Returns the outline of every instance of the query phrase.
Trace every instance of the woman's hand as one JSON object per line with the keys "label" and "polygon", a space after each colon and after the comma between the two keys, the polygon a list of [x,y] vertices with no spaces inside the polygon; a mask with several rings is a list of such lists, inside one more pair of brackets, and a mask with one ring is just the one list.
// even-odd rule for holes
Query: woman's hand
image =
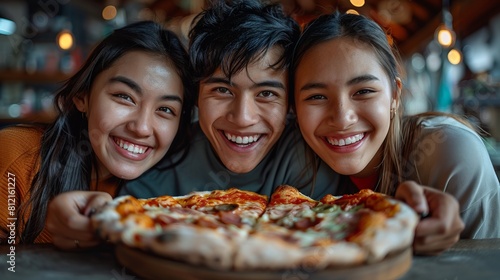
{"label": "woman's hand", "polygon": [[412,181],[406,181],[399,185],[395,197],[403,201],[413,208],[417,213],[421,214],[422,218],[416,227],[413,248],[415,254],[430,255],[436,255],[446,250],[456,243],[460,239],[460,234],[464,228],[464,224],[460,216],[458,202],[453,196],[432,188],[422,186]]}
{"label": "woman's hand", "polygon": [[109,194],[104,192],[82,191],[72,191],[63,193],[57,196],[49,203],[46,221],[46,226],[52,237],[52,242],[56,247],[67,250],[74,249],[94,247],[100,243],[100,241],[93,230],[91,223],[90,216],[98,206],[102,206],[106,201],[113,200]]}

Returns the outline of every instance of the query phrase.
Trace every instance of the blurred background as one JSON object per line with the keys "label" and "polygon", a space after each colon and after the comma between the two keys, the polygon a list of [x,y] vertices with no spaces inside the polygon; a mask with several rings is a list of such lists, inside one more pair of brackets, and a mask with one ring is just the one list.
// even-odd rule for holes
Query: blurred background
{"label": "blurred background", "polygon": [[[485,140],[494,164],[500,169],[500,36],[500,1],[496,0],[273,0],[280,3],[302,26],[322,13],[329,13],[336,10],[361,14],[370,17],[386,29],[390,42],[399,50],[405,70],[403,81],[407,89],[404,98],[405,114],[412,114],[434,110],[464,114],[488,133]],[[0,127],[11,124],[35,121],[46,122],[53,120],[52,95],[62,82],[78,69],[95,44],[114,29],[139,20],[154,20],[177,33],[186,45],[189,28],[194,16],[206,6],[210,0],[0,0]]]}

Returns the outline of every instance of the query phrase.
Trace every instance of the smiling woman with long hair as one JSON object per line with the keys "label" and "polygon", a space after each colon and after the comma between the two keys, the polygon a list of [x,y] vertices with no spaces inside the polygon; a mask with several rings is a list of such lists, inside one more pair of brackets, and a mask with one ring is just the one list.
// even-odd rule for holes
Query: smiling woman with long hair
{"label": "smiling woman with long hair", "polygon": [[[132,24],[116,30],[97,45],[79,71],[70,78],[56,94],[54,103],[58,111],[57,119],[45,128],[27,125],[9,127],[0,131],[0,138],[3,148],[0,172],[4,178],[9,174],[15,177],[15,213],[8,213],[7,199],[0,200],[0,236],[2,241],[12,233],[6,227],[8,217],[19,217],[16,238],[22,243],[51,242],[51,238],[45,226],[48,202],[59,194],[74,190],[92,190],[106,192],[112,196],[116,195],[123,181],[136,178],[165,156],[183,150],[188,140],[193,102],[193,94],[190,63],[186,51],[176,35],[153,22],[147,21]],[[6,198],[9,190],[5,184],[0,190],[0,196]]]}
{"label": "smiling woman with long hair", "polygon": [[393,195],[402,182],[411,180],[449,194],[458,200],[460,207],[460,215],[466,227],[461,234],[461,238],[500,238],[500,225],[497,218],[500,214],[500,185],[487,151],[481,138],[464,119],[454,115],[435,112],[403,117],[401,102],[402,82],[400,78],[398,60],[382,28],[364,16],[336,13],[320,17],[306,26],[294,52],[294,100],[299,126],[307,143],[317,155],[335,171],[345,176],[341,187],[346,193],[366,188]]}

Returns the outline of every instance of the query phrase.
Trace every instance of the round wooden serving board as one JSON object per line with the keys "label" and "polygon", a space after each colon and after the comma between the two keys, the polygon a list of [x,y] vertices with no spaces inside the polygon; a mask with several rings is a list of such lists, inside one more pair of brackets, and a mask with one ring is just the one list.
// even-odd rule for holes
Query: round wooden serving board
{"label": "round wooden serving board", "polygon": [[337,280],[341,279],[372,280],[385,280],[396,279],[402,276],[409,270],[412,260],[412,249],[408,248],[402,251],[390,255],[380,262],[355,266],[338,268],[329,268],[317,271],[306,271],[303,269],[293,269],[274,271],[220,271],[176,261],[123,245],[117,245],[115,254],[119,262],[131,272],[144,279],[166,279],[193,280],[197,279],[210,280],[238,279],[247,280],[253,279],[266,280],[293,280],[300,279]]}

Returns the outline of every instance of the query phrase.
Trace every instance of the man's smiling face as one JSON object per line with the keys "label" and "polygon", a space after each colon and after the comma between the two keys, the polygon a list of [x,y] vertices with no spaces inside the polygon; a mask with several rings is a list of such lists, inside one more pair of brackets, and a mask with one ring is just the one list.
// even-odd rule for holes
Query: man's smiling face
{"label": "man's smiling face", "polygon": [[207,137],[222,163],[231,171],[237,173],[246,173],[254,169],[268,153],[284,131],[288,106],[287,99],[287,71],[273,69],[269,66],[276,62],[283,51],[279,48],[273,48],[262,58],[252,63],[229,79],[219,68],[208,78],[201,81],[200,85],[198,102],[200,126]]}

